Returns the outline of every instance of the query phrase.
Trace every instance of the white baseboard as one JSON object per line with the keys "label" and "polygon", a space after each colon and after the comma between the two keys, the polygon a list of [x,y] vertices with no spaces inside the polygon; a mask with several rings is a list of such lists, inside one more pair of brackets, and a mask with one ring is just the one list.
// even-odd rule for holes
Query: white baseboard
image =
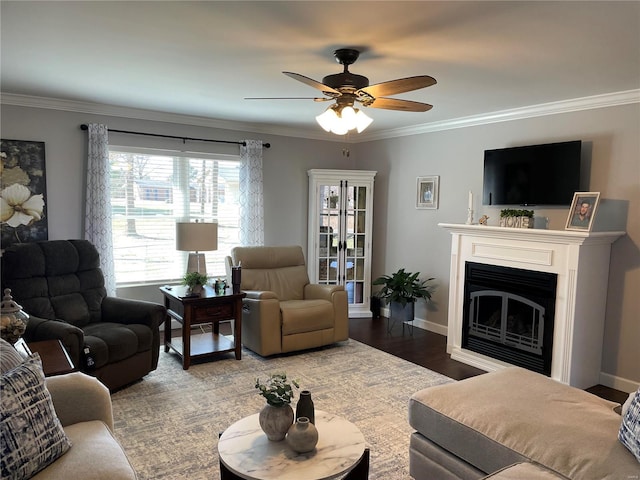
{"label": "white baseboard", "polygon": [[640,387],[640,383],[627,379],[620,377],[615,376],[607,373],[601,372],[599,378],[600,384],[618,390],[629,393],[636,391]]}
{"label": "white baseboard", "polygon": [[[420,318],[414,318],[413,322],[413,326],[415,327],[445,336],[447,336],[447,326],[439,324]],[[388,307],[384,307],[380,310],[383,317],[389,318],[390,313],[390,309]]]}

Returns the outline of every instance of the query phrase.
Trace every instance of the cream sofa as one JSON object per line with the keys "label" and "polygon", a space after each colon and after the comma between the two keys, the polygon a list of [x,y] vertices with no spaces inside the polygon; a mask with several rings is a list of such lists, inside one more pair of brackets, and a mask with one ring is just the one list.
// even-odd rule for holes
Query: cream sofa
{"label": "cream sofa", "polygon": [[53,463],[32,477],[34,480],[55,479],[112,480],[138,479],[136,473],[123,449],[113,434],[114,427],[111,401],[108,389],[95,378],[82,373],[78,372],[69,374],[47,378],[46,385],[51,395],[56,412],[68,437],[72,443],[71,448]]}
{"label": "cream sofa", "polygon": [[2,375],[0,404],[2,408],[2,454],[0,461],[2,478],[63,479],[104,480],[130,480],[138,478],[135,471],[113,433],[114,426],[111,399],[108,388],[94,377],[78,372],[45,378],[38,354],[24,359],[14,347],[0,338],[0,371]]}
{"label": "cream sofa", "polygon": [[490,479],[547,479],[626,480],[640,478],[640,464],[629,450],[617,440],[622,418],[614,409],[618,405],[581,390],[562,384],[542,375],[517,367],[513,367],[453,383],[426,388],[415,393],[409,402],[409,423],[416,431],[410,436],[410,473],[415,480],[435,479],[440,480],[479,479],[491,473]]}
{"label": "cream sofa", "polygon": [[323,346],[347,340],[349,335],[347,294],[343,286],[310,284],[303,252],[301,246],[272,246],[268,247],[235,247],[227,259],[228,279],[232,265],[241,265],[241,290],[247,295],[243,301],[242,344],[262,356],[266,356]]}

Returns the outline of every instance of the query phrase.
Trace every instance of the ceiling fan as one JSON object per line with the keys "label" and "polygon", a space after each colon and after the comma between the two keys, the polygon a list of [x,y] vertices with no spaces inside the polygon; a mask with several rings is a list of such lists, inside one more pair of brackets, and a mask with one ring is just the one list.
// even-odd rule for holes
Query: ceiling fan
{"label": "ceiling fan", "polygon": [[315,102],[336,101],[327,110],[316,118],[321,127],[327,131],[342,135],[353,129],[362,132],[373,120],[366,115],[360,109],[353,107],[357,102],[366,107],[414,112],[424,112],[431,109],[432,105],[413,101],[389,98],[385,96],[416,90],[434,85],[437,81],[432,77],[427,75],[408,77],[370,85],[367,77],[349,72],[348,67],[358,59],[360,53],[357,49],[345,48],[333,51],[337,62],[345,66],[342,73],[328,75],[323,78],[322,83],[297,73],[289,72],[282,72],[288,76],[320,91],[326,96],[313,98]]}

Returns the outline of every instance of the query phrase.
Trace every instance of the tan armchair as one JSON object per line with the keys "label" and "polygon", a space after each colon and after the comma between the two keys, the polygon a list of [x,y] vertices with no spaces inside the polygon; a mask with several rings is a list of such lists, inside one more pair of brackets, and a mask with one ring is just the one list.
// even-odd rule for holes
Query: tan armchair
{"label": "tan armchair", "polygon": [[347,294],[343,286],[310,284],[301,246],[280,246],[276,247],[235,247],[227,259],[227,268],[240,264],[242,268],[241,290],[247,294],[243,302],[242,344],[262,356],[295,351],[328,345],[347,340],[349,335]]}

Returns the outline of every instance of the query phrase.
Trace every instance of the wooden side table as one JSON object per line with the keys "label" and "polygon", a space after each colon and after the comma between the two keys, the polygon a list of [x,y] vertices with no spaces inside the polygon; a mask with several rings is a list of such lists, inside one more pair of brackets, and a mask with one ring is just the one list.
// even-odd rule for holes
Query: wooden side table
{"label": "wooden side table", "polygon": [[[187,287],[181,286],[165,287],[159,288],[163,294],[167,310],[168,320],[165,324],[164,336],[166,353],[171,349],[181,356],[184,370],[188,370],[192,359],[209,357],[213,355],[225,352],[234,352],[237,360],[241,360],[242,306],[242,300],[246,295],[245,293],[217,295],[211,287],[205,286],[201,296],[187,296]],[[233,335],[227,336],[219,334],[219,322],[233,319],[235,323]],[[192,327],[204,324],[212,324],[212,334],[204,333],[192,334]],[[172,337],[171,326],[171,318],[181,323],[181,337]]]}
{"label": "wooden side table", "polygon": [[45,376],[51,376],[60,375],[77,371],[61,341],[56,339],[54,340],[49,340],[26,343],[31,352],[37,352],[41,358],[43,369]]}

